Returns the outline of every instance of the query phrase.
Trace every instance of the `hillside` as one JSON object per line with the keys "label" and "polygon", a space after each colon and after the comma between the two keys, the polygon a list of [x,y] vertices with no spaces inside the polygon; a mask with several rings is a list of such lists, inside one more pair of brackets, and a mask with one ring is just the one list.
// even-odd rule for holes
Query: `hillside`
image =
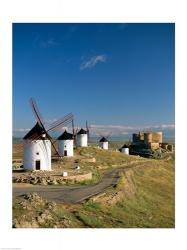
{"label": "hillside", "polygon": [[58,204],[44,200],[36,194],[14,199],[13,210],[14,221],[13,221],[14,227],[20,227],[75,228],[89,227],[94,228],[171,228],[175,227],[175,179],[174,156],[170,154],[165,160],[157,160],[143,159],[139,157],[131,156],[125,156],[117,152],[108,152],[94,148],[89,148],[85,149],[77,149],[76,155],[80,157],[80,164],[82,164],[90,169],[89,163],[83,164],[81,157],[95,157],[97,162],[91,164],[94,170],[100,171],[99,166],[105,166],[105,171],[112,168],[116,168],[120,166],[124,166],[121,172],[121,176],[118,183],[115,187],[109,189],[103,194],[93,197],[81,204]]}

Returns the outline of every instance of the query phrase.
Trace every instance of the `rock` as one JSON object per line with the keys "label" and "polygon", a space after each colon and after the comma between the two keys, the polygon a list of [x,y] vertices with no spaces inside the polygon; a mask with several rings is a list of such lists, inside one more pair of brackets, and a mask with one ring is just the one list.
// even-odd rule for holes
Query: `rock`
{"label": "rock", "polygon": [[56,208],[56,203],[54,202],[49,202],[46,204],[48,207],[48,209],[53,210]]}
{"label": "rock", "polygon": [[56,180],[55,179],[53,180],[49,180],[51,181],[47,184],[52,185],[57,185],[58,184]]}
{"label": "rock", "polygon": [[38,180],[36,179],[34,179],[30,181],[31,182],[29,183],[34,185],[38,183]]}
{"label": "rock", "polygon": [[37,222],[40,224],[45,224],[45,223],[50,221],[54,219],[53,218],[50,212],[48,210],[44,212],[40,214],[41,215],[37,217]]}
{"label": "rock", "polygon": [[24,199],[31,201],[43,201],[43,199],[36,193],[28,193],[30,194],[25,194],[24,197]]}
{"label": "rock", "polygon": [[63,179],[59,178],[57,181],[58,184],[65,184],[66,183]]}
{"label": "rock", "polygon": [[16,219],[14,219],[13,224],[13,228],[39,228],[39,226],[36,220],[34,219],[33,218],[31,222],[25,221],[27,220],[23,220],[21,219],[18,223],[18,220]]}
{"label": "rock", "polygon": [[21,205],[23,209],[28,210],[29,210],[29,206],[26,201],[22,201],[24,202],[20,202],[20,206]]}
{"label": "rock", "polygon": [[40,185],[48,185],[48,184],[45,178],[42,178],[40,183],[42,184]]}

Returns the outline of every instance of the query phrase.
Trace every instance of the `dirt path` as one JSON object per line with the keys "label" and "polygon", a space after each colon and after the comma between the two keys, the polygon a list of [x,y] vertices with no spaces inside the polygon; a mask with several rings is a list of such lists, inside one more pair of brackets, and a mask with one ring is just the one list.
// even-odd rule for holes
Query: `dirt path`
{"label": "dirt path", "polygon": [[117,184],[120,174],[121,169],[114,169],[114,170],[107,172],[104,176],[101,182],[98,183],[93,185],[84,186],[78,185],[80,186],[40,186],[38,185],[29,187],[24,185],[19,187],[18,186],[18,185],[13,186],[13,197],[21,196],[21,195],[29,193],[36,192],[44,198],[48,200],[51,200],[56,202],[71,203],[79,203],[93,196],[103,192],[106,188],[111,187]]}
{"label": "dirt path", "polygon": [[82,202],[87,199],[91,197],[99,194],[104,192],[107,188],[114,186],[117,184],[120,177],[120,173],[121,171],[125,171],[129,169],[131,169],[140,165],[143,163],[147,162],[147,160],[139,162],[136,161],[129,164],[127,164],[122,167],[111,170],[105,173],[105,174],[100,182],[96,184],[84,186],[80,185],[63,186],[57,185],[59,186],[42,186],[38,185],[32,186],[27,186],[23,185],[19,187],[18,185],[13,185],[13,197],[21,196],[21,195],[34,192],[38,193],[40,196],[48,200],[54,201],[60,203],[68,203],[73,204]]}

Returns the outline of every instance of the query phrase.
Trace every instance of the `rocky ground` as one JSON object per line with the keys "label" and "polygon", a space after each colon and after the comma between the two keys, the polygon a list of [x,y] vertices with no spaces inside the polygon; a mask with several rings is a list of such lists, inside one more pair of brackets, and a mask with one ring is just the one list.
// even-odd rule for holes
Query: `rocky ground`
{"label": "rocky ground", "polygon": [[150,160],[143,162],[130,165],[128,169],[122,171],[121,176],[117,185],[106,190],[101,194],[91,198],[80,204],[67,204],[50,202],[40,197],[38,194],[34,193],[15,198],[13,202],[13,227],[16,228],[98,228],[173,228],[175,225],[175,176],[174,159],[173,158],[165,160]]}
{"label": "rocky ground", "polygon": [[[86,148],[80,148],[76,149],[75,156],[71,159],[65,159],[62,165],[53,165],[53,171],[49,173],[44,171],[32,172],[13,173],[13,181],[17,183],[16,185],[23,185],[20,183],[32,183],[27,185],[33,185],[37,184],[44,185],[49,185],[66,184],[70,182],[62,176],[62,171],[69,171],[69,176],[77,176],[92,173],[92,179],[96,182],[100,181],[106,171],[124,167],[127,171],[121,173],[121,177],[116,187],[110,188],[100,195],[93,197],[81,204],[66,204],[50,202],[42,198],[36,193],[32,193],[18,197],[13,199],[13,228],[20,228],[91,228],[128,228],[137,227],[146,228],[150,227],[159,228],[173,228],[175,224],[175,158],[174,154],[166,154],[165,158],[160,160],[148,159],[146,160],[137,156],[127,156],[115,151],[106,151],[91,147]],[[77,159],[82,171],[71,175],[75,170],[74,163]],[[77,180],[69,180],[76,184]],[[54,187],[44,187],[48,189]],[[84,183],[86,185],[91,183]]]}
{"label": "rocky ground", "polygon": [[[13,183],[27,183],[35,185],[37,184],[42,185],[54,185],[72,183],[89,182],[95,183],[99,181],[102,176],[102,172],[110,168],[118,167],[121,165],[127,164],[136,161],[141,161],[141,158],[137,156],[129,156],[113,151],[108,151],[92,147],[86,148],[77,148],[75,151],[75,157],[65,158],[61,161],[53,159],[52,162],[52,171],[37,171],[33,172],[29,171],[24,171],[22,167],[22,161],[14,158],[13,165]],[[68,176],[63,178],[63,172],[68,172]],[[78,171],[76,168],[77,165],[81,167]]]}
{"label": "rocky ground", "polygon": [[97,196],[91,199],[95,202],[95,201],[99,202],[103,204],[109,205],[113,205],[115,204],[125,197],[132,198],[136,193],[136,188],[132,180],[133,172],[132,170],[128,170],[122,173],[118,183],[115,188],[115,189],[108,190],[107,192]]}
{"label": "rocky ground", "polygon": [[[78,213],[77,208],[81,207],[78,205],[70,206],[70,211],[71,215],[66,216],[65,207],[67,207],[61,204],[60,205],[54,202],[49,202],[41,197],[36,193],[30,193],[24,195],[20,198],[16,199],[14,203],[14,211],[15,211],[13,223],[13,228],[39,228],[44,227],[63,228],[74,227],[75,224],[79,225],[79,227],[82,227],[82,219],[78,217]],[[125,197],[131,197],[136,194],[136,190],[131,178],[132,172],[133,171],[129,170],[124,173],[122,173],[119,182],[115,188],[109,189],[106,193],[102,194],[90,199],[90,202],[99,202],[108,206],[115,204]]]}
{"label": "rocky ground", "polygon": [[68,176],[63,177],[63,172],[61,171],[53,171],[51,172],[47,171],[43,171],[31,172],[27,171],[29,172],[18,173],[14,173],[13,176],[13,183],[27,183],[35,185],[54,185],[72,183],[70,184],[77,183],[87,180],[91,180],[92,178],[92,174],[91,172],[87,172],[71,171],[73,172],[68,171]]}
{"label": "rocky ground", "polygon": [[[13,221],[13,228],[31,228],[48,227],[52,224],[52,227],[67,227],[69,226],[69,222],[65,218],[59,221],[57,221],[55,216],[56,208],[56,203],[54,202],[49,202],[43,199],[38,195],[35,193],[31,193],[33,194],[28,194],[23,196],[21,200],[21,201],[14,203],[14,207],[20,208],[18,209],[23,212],[20,214],[19,219],[17,218],[16,217]],[[33,215],[33,211],[35,211],[34,217]]]}

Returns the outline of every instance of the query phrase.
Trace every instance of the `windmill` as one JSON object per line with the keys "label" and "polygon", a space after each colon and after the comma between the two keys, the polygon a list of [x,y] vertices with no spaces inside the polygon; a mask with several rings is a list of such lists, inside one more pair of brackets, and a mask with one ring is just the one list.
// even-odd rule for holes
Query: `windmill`
{"label": "windmill", "polygon": [[99,141],[99,146],[103,149],[108,150],[108,138],[111,136],[112,132],[109,132],[109,133],[105,135],[104,134],[100,134],[99,132],[99,135],[101,139]]}
{"label": "windmill", "polygon": [[121,148],[120,150],[122,154],[123,153],[127,155],[129,155],[129,146],[126,144],[124,144]]}
{"label": "windmill", "polygon": [[56,154],[60,159],[62,157],[61,156],[56,148],[54,143],[50,135],[49,136],[49,132],[53,132],[58,130],[69,123],[72,122],[73,116],[71,113],[56,121],[46,127],[44,124],[44,121],[40,112],[37,106],[36,102],[32,97],[30,100],[31,107],[37,122],[35,126],[27,133],[23,139],[24,139],[24,168],[32,170],[42,169],[45,170],[51,170],[51,144]]}
{"label": "windmill", "polygon": [[87,147],[88,145],[88,138],[87,131],[82,128],[76,133],[76,145],[80,147]]}
{"label": "windmill", "polygon": [[73,134],[69,133],[65,130],[62,135],[61,134],[58,138],[58,151],[61,156],[65,156],[70,157],[74,155],[73,148],[74,150],[74,141]]}
{"label": "windmill", "polygon": [[72,131],[75,145],[78,146],[83,147],[87,147],[88,145],[88,141],[90,137],[88,136],[90,135],[89,132],[90,126],[89,128],[87,120],[86,122],[86,129],[81,128],[79,131],[78,126],[75,130],[74,120],[72,120]]}

